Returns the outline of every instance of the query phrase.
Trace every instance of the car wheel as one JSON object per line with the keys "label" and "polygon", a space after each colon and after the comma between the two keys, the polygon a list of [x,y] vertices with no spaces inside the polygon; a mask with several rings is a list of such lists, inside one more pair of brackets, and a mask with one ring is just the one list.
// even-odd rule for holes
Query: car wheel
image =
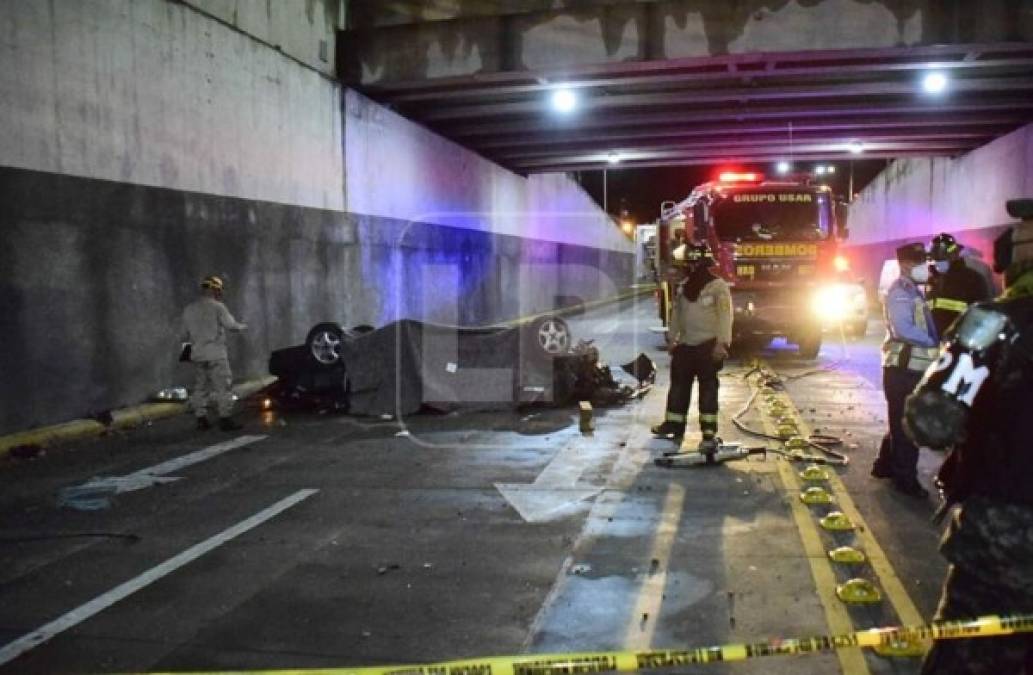
{"label": "car wheel", "polygon": [[308,353],[317,364],[324,366],[336,366],[342,361],[342,344],[344,336],[344,331],[337,323],[326,322],[315,325],[309,332],[305,344]]}
{"label": "car wheel", "polygon": [[800,337],[798,343],[798,355],[802,358],[808,360],[812,360],[816,359],[820,351],[822,341],[822,337],[820,332],[806,334]]}
{"label": "car wheel", "polygon": [[572,345],[571,333],[568,324],[561,318],[554,316],[545,316],[535,320],[531,325],[528,334],[532,343],[535,354],[547,357],[553,357],[566,354]]}

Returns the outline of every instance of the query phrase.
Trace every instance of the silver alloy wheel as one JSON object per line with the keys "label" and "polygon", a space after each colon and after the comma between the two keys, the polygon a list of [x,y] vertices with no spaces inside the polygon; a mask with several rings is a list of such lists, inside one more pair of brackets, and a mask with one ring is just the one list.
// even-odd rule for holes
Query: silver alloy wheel
{"label": "silver alloy wheel", "polygon": [[569,347],[570,337],[567,329],[565,325],[558,322],[554,319],[548,319],[541,324],[538,331],[537,338],[539,346],[548,354],[558,354],[565,353]]}
{"label": "silver alloy wheel", "polygon": [[320,331],[312,340],[310,349],[313,357],[320,363],[326,365],[333,365],[339,362],[341,357],[339,350],[341,342],[340,338],[335,334],[328,330]]}

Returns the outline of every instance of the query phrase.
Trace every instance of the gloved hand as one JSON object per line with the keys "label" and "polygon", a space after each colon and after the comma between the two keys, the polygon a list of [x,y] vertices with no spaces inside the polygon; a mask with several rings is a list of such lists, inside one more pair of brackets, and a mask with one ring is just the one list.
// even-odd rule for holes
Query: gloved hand
{"label": "gloved hand", "polygon": [[722,361],[726,360],[729,356],[729,352],[727,346],[721,343],[717,343],[714,348],[713,353],[713,359],[716,361]]}

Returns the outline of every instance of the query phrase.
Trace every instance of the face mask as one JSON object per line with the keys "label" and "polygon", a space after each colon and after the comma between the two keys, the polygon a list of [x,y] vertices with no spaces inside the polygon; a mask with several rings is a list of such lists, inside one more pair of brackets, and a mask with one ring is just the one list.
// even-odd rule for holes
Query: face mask
{"label": "face mask", "polygon": [[934,262],[934,265],[937,273],[942,274],[946,273],[949,269],[951,263],[947,260],[939,260]]}
{"label": "face mask", "polygon": [[921,263],[921,265],[916,265],[911,269],[910,274],[911,279],[919,284],[927,283],[929,279],[929,267]]}

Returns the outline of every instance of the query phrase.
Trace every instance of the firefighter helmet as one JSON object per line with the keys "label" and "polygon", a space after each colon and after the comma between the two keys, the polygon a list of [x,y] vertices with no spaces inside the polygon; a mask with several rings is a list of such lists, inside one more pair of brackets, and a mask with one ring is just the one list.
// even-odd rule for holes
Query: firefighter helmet
{"label": "firefighter helmet", "polygon": [[220,276],[211,275],[204,278],[201,283],[201,288],[217,291],[222,291],[224,287],[223,281]]}
{"label": "firefighter helmet", "polygon": [[714,258],[708,245],[704,244],[686,243],[679,246],[672,252],[673,263],[678,266],[686,266],[692,263],[702,261],[703,264],[708,266],[714,263]]}
{"label": "firefighter helmet", "polygon": [[957,255],[962,247],[950,233],[941,233],[933,238],[930,249],[930,256],[935,260],[946,260]]}

